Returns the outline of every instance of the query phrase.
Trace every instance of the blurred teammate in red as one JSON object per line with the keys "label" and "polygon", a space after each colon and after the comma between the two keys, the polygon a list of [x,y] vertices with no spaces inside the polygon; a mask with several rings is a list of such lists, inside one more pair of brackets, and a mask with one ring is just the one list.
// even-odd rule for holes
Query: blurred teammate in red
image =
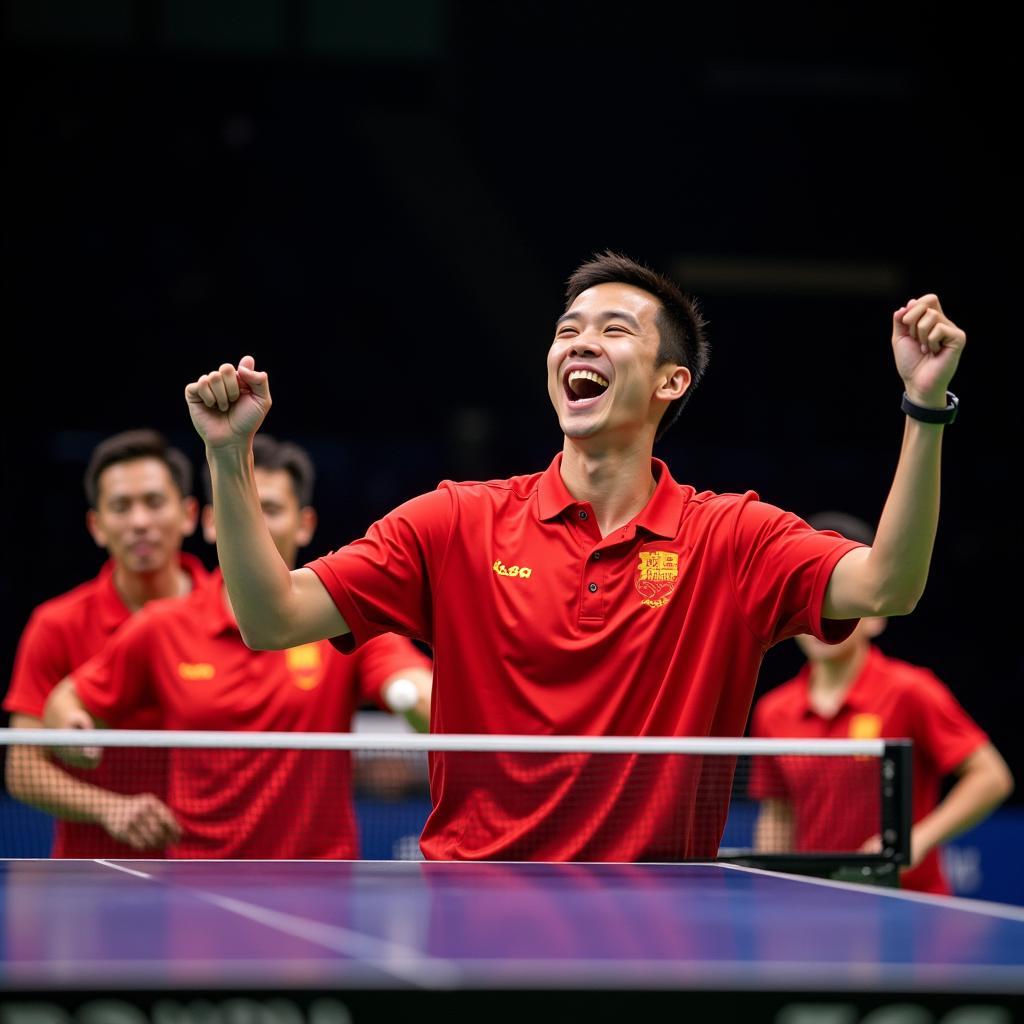
{"label": "blurred teammate in red", "polygon": [[[22,635],[4,705],[14,728],[41,728],[45,702],[52,689],[69,673],[93,656],[126,621],[152,599],[184,597],[204,582],[207,573],[197,559],[180,551],[182,542],[196,527],[198,504],[192,494],[192,467],[184,455],[153,430],[135,430],[109,437],[93,451],[84,479],[88,507],[86,525],[96,544],[110,555],[97,577],[36,607]],[[163,802],[166,757],[159,753],[112,752],[101,769],[88,775],[56,764],[38,747],[11,747],[8,755],[7,786],[13,796],[57,816],[53,856],[89,858],[133,856],[144,847],[141,836],[153,836],[158,847],[177,833],[174,821]],[[135,728],[152,728],[154,719],[143,712],[125,724]]]}
{"label": "blurred teammate in red", "polygon": [[[754,737],[817,739],[909,739],[913,740],[911,865],[900,874],[902,887],[947,895],[951,891],[940,865],[938,846],[983,819],[1012,791],[1013,781],[1007,765],[988,738],[932,672],[887,656],[871,642],[886,626],[883,617],[865,617],[846,640],[831,646],[805,634],[795,639],[808,661],[798,675],[762,697],[755,707],[750,731]],[[754,758],[749,795],[763,801],[756,828],[756,847],[763,852],[878,850],[878,764],[858,758],[830,759],[828,772],[813,758]],[[834,511],[811,517],[809,524],[870,545],[874,537],[868,523]],[[958,780],[940,803],[941,780],[952,773]]]}
{"label": "blurred teammate in red", "polygon": [[[199,377],[184,393],[211,465],[221,564],[244,637],[253,647],[280,648],[328,637],[349,650],[388,630],[429,642],[436,658],[431,730],[441,732],[625,735],[742,735],[763,651],[782,639],[806,632],[833,642],[848,636],[859,616],[909,613],[924,590],[937,520],[941,436],[957,405],[946,390],[965,343],[965,333],[947,318],[934,294],[911,299],[892,315],[892,346],[908,413],[900,461],[872,549],[810,528],[800,518],[746,494],[715,494],[678,484],[651,451],[704,372],[709,357],[702,320],[674,282],[622,256],[605,253],[574,272],[547,356],[548,391],[564,435],[563,449],[544,473],[482,483],[448,483],[403,505],[372,526],[365,538],[293,572],[278,555],[259,513],[249,448],[271,402],[268,379],[249,356]],[[713,828],[697,826],[692,815],[700,771],[656,769],[645,778],[629,759],[600,779],[593,763],[553,757],[531,767],[520,757],[493,758],[456,773],[467,758],[437,754],[431,759],[433,808],[420,844],[427,858],[634,860],[714,855],[724,820],[723,800]],[[426,380],[443,371],[444,355],[425,348],[403,372]],[[497,401],[515,400],[518,382],[480,381]],[[402,387],[383,366],[379,385],[383,403]],[[829,335],[828,322],[805,325],[808,346]],[[514,282],[503,282],[494,304],[519,302]],[[368,386],[345,378],[341,360],[331,389]],[[733,396],[732,401],[768,405],[770,396]]]}
{"label": "blurred teammate in red", "polygon": [[[218,572],[209,586],[186,601],[153,603],[99,653],[56,688],[46,707],[46,724],[52,727],[122,726],[142,711],[155,715],[161,729],[320,732],[348,731],[356,707],[371,700],[386,708],[396,685],[415,685],[421,702],[409,712],[414,719],[429,715],[430,662],[406,639],[382,634],[350,657],[340,654],[326,641],[298,645],[285,651],[253,652],[242,641]],[[345,752],[175,749],[171,753],[168,801],[181,832],[167,851],[173,857],[230,858],[356,858],[359,852],[351,795],[349,755]],[[282,560],[294,565],[299,549],[311,540],[317,519],[312,505],[313,465],[302,448],[261,435],[254,447],[256,491],[264,520]],[[210,508],[203,511],[207,539],[216,540]]]}

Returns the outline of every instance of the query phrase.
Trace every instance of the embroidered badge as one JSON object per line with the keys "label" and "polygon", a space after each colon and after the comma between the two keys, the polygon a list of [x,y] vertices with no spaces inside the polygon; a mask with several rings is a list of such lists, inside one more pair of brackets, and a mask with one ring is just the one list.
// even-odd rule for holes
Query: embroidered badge
{"label": "embroidered badge", "polygon": [[881,737],[882,721],[880,715],[868,713],[860,713],[852,716],[849,729],[849,737],[853,739],[875,739]]}
{"label": "embroidered badge", "polygon": [[667,603],[675,588],[678,575],[678,553],[661,550],[644,550],[639,553],[639,561],[636,569],[635,586],[642,599],[641,603],[653,608],[661,607]]}
{"label": "embroidered badge", "polygon": [[292,648],[285,651],[286,664],[293,677],[294,685],[303,690],[310,690],[316,687],[321,680],[322,656],[320,645],[316,643],[311,643]]}
{"label": "embroidered badge", "polygon": [[528,567],[515,565],[507,567],[499,560],[495,560],[492,567],[494,573],[500,576],[511,577],[515,577],[523,579],[529,579],[532,575],[532,569]]}
{"label": "embroidered badge", "polygon": [[215,668],[212,664],[206,663],[184,663],[179,663],[178,671],[181,678],[187,680],[209,680],[214,678],[215,674]]}

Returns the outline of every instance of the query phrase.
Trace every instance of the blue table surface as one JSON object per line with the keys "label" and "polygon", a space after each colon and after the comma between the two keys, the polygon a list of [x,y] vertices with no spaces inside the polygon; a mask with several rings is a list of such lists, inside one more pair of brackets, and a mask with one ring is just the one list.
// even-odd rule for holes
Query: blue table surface
{"label": "blue table surface", "polygon": [[27,860],[0,862],[0,902],[3,908],[0,981],[8,987],[184,986],[242,984],[252,987],[534,986],[577,987],[781,988],[890,990],[1024,991],[1024,909],[813,881],[718,864],[637,865],[533,863],[81,861]]}

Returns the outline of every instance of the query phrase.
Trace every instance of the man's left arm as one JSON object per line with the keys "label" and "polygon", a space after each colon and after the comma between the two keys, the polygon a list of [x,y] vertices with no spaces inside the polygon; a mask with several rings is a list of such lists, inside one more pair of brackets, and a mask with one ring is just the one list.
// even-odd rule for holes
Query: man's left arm
{"label": "man's left arm", "polygon": [[932,812],[921,819],[913,826],[911,840],[912,866],[916,866],[934,848],[970,828],[985,818],[1010,795],[1014,786],[1012,774],[1003,758],[991,743],[984,743],[954,769],[958,779],[947,795]]}
{"label": "man's left arm", "polygon": [[[938,520],[942,424],[926,422],[908,415],[897,469],[871,547],[849,552],[836,565],[827,588],[822,616],[831,619],[900,615],[911,613],[921,597],[926,584]],[[894,313],[892,343],[895,361],[910,403],[938,413],[947,407],[947,391],[966,341],[965,333],[945,315],[935,294],[913,299]]]}

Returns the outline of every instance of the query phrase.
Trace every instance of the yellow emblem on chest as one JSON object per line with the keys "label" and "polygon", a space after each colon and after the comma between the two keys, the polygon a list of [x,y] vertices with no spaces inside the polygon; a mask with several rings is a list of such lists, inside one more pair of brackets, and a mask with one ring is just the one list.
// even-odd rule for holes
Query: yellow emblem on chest
{"label": "yellow emblem on chest", "polygon": [[880,715],[868,713],[861,713],[852,716],[849,729],[849,737],[853,739],[875,739],[881,737],[882,727],[882,721]]}
{"label": "yellow emblem on chest", "polygon": [[658,608],[666,605],[674,590],[679,572],[679,556],[677,552],[661,550],[644,550],[639,553],[639,561],[636,568],[634,581],[636,589],[642,598],[641,603],[652,608]]}
{"label": "yellow emblem on chest", "polygon": [[181,678],[187,680],[209,680],[214,678],[215,674],[215,669],[214,665],[207,663],[187,663],[181,662],[178,667],[178,671]]}
{"label": "yellow emblem on chest", "polygon": [[312,643],[285,650],[286,665],[293,678],[294,683],[299,689],[310,690],[316,687],[321,680],[321,672],[323,659],[320,644]]}

